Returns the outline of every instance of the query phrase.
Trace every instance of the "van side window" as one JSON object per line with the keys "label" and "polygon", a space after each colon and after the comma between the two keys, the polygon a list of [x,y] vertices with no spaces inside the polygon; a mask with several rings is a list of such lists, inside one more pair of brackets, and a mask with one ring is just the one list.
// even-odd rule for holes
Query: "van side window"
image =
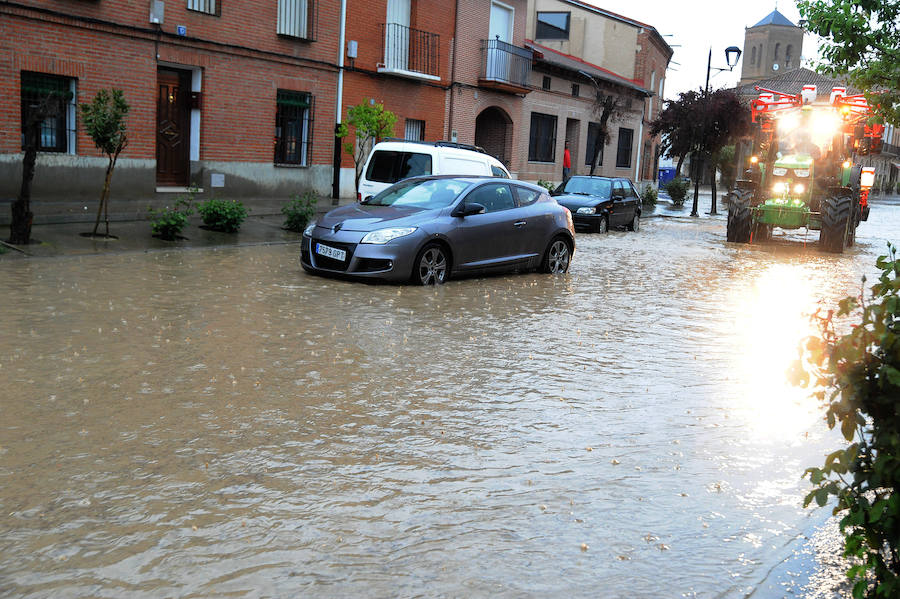
{"label": "van side window", "polygon": [[367,180],[383,183],[392,183],[409,177],[432,174],[432,160],[429,154],[380,150],[373,152],[366,174]]}
{"label": "van side window", "polygon": [[492,176],[502,178],[510,178],[510,174],[503,169],[497,166],[491,165]]}

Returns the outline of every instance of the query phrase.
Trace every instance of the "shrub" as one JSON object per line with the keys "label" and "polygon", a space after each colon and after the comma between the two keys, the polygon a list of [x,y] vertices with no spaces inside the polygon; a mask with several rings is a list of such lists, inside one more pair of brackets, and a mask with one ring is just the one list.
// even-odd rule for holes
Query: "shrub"
{"label": "shrub", "polygon": [[231,233],[237,232],[247,215],[247,211],[242,202],[235,200],[226,200],[211,198],[210,199],[198,205],[197,209],[202,218],[205,225],[213,230]]}
{"label": "shrub", "polygon": [[653,209],[656,205],[658,198],[658,192],[651,184],[646,183],[641,193],[642,207],[649,209]]}
{"label": "shrub", "polygon": [[317,203],[317,197],[312,191],[308,191],[301,195],[295,194],[289,203],[282,207],[281,211],[286,217],[284,224],[285,228],[291,231],[298,232],[302,232],[314,215]]}
{"label": "shrub", "polygon": [[[804,507],[813,501],[823,507],[831,495],[838,496],[834,515],[844,513],[839,526],[844,536],[844,555],[855,559],[846,576],[854,582],[853,597],[900,597],[900,538],[897,533],[900,522],[900,413],[897,409],[897,399],[900,395],[900,267],[895,248],[889,245],[890,256],[879,256],[876,266],[882,271],[877,284],[871,286],[871,299],[848,297],[841,301],[837,313],[830,309],[824,316],[818,310],[813,316],[820,333],[804,341],[800,358],[792,367],[790,373],[794,384],[812,388],[813,394],[824,406],[828,427],[839,426],[848,445],[826,456],[823,467],[808,468],[805,472],[814,487],[805,498]],[[860,318],[845,335],[836,332],[833,316]]]}
{"label": "shrub", "polygon": [[688,189],[688,181],[680,178],[676,178],[665,184],[665,189],[672,201],[673,205],[679,207],[684,205]]}
{"label": "shrub", "polygon": [[551,192],[555,189],[556,186],[553,182],[544,180],[542,179],[538,179],[537,184],[538,185],[545,188],[546,189]]}
{"label": "shrub", "polygon": [[188,222],[188,217],[194,212],[191,208],[192,194],[187,198],[179,198],[175,203],[173,208],[166,207],[165,209],[157,211],[152,208],[148,209],[151,215],[156,215],[151,221],[152,233],[165,240],[175,240],[179,235]]}

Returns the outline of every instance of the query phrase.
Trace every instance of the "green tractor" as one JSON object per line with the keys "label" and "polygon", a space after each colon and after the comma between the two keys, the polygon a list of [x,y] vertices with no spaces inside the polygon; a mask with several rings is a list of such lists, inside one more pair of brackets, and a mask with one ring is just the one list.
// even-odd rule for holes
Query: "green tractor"
{"label": "green tractor", "polygon": [[753,155],[750,160],[749,177],[737,181],[735,189],[728,195],[727,241],[741,243],[762,242],[770,240],[775,227],[785,230],[802,229],[819,231],[819,244],[826,252],[840,253],[855,242],[855,231],[860,221],[868,220],[868,193],[874,181],[874,169],[853,165],[856,156],[880,152],[882,126],[864,124],[871,113],[863,96],[845,96],[842,88],[835,88],[830,104],[814,104],[815,86],[806,86],[800,95],[794,96],[759,88],[760,98],[751,102],[752,119],[756,126]]}

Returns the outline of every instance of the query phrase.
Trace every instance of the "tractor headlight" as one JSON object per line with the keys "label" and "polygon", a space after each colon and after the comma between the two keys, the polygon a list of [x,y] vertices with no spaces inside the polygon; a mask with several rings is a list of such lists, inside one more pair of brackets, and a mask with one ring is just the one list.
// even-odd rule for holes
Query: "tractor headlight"
{"label": "tractor headlight", "polygon": [[773,192],[779,194],[784,194],[787,189],[787,185],[783,182],[777,182],[773,187]]}
{"label": "tractor headlight", "polygon": [[805,178],[809,176],[809,169],[794,169],[794,175],[801,178]]}
{"label": "tractor headlight", "polygon": [[772,172],[774,176],[783,176],[787,174],[787,168],[781,167],[774,167]]}
{"label": "tractor headlight", "polygon": [[799,195],[803,193],[805,190],[805,186],[801,183],[799,183],[794,186],[793,190],[795,194]]}

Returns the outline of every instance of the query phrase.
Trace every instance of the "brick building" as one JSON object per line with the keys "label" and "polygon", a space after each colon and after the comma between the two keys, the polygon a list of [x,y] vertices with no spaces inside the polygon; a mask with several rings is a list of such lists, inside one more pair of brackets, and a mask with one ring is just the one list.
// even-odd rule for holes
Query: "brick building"
{"label": "brick building", "polygon": [[[348,39],[343,89],[343,112],[345,121],[348,109],[367,99],[382,104],[398,117],[394,135],[404,139],[433,141],[446,139],[447,134],[445,126],[447,90],[450,86],[452,46],[456,19],[455,6],[440,0],[349,0],[348,5],[346,33]],[[344,179],[353,171],[352,158],[345,153],[342,159]]]}
{"label": "brick building", "polygon": [[76,105],[89,102],[100,88],[122,88],[131,109],[127,118],[129,143],[114,173],[113,190],[117,194],[143,198],[193,185],[216,191],[219,196],[265,195],[286,197],[309,188],[327,195],[331,181],[335,115],[338,3],[313,0],[274,0],[265,4],[246,0],[178,0],[124,1],[24,0],[0,4],[0,176],[0,197],[15,197],[21,179],[22,121],[47,89],[64,89],[72,92],[68,108],[42,124],[34,197],[97,198],[106,162],[86,134]]}

